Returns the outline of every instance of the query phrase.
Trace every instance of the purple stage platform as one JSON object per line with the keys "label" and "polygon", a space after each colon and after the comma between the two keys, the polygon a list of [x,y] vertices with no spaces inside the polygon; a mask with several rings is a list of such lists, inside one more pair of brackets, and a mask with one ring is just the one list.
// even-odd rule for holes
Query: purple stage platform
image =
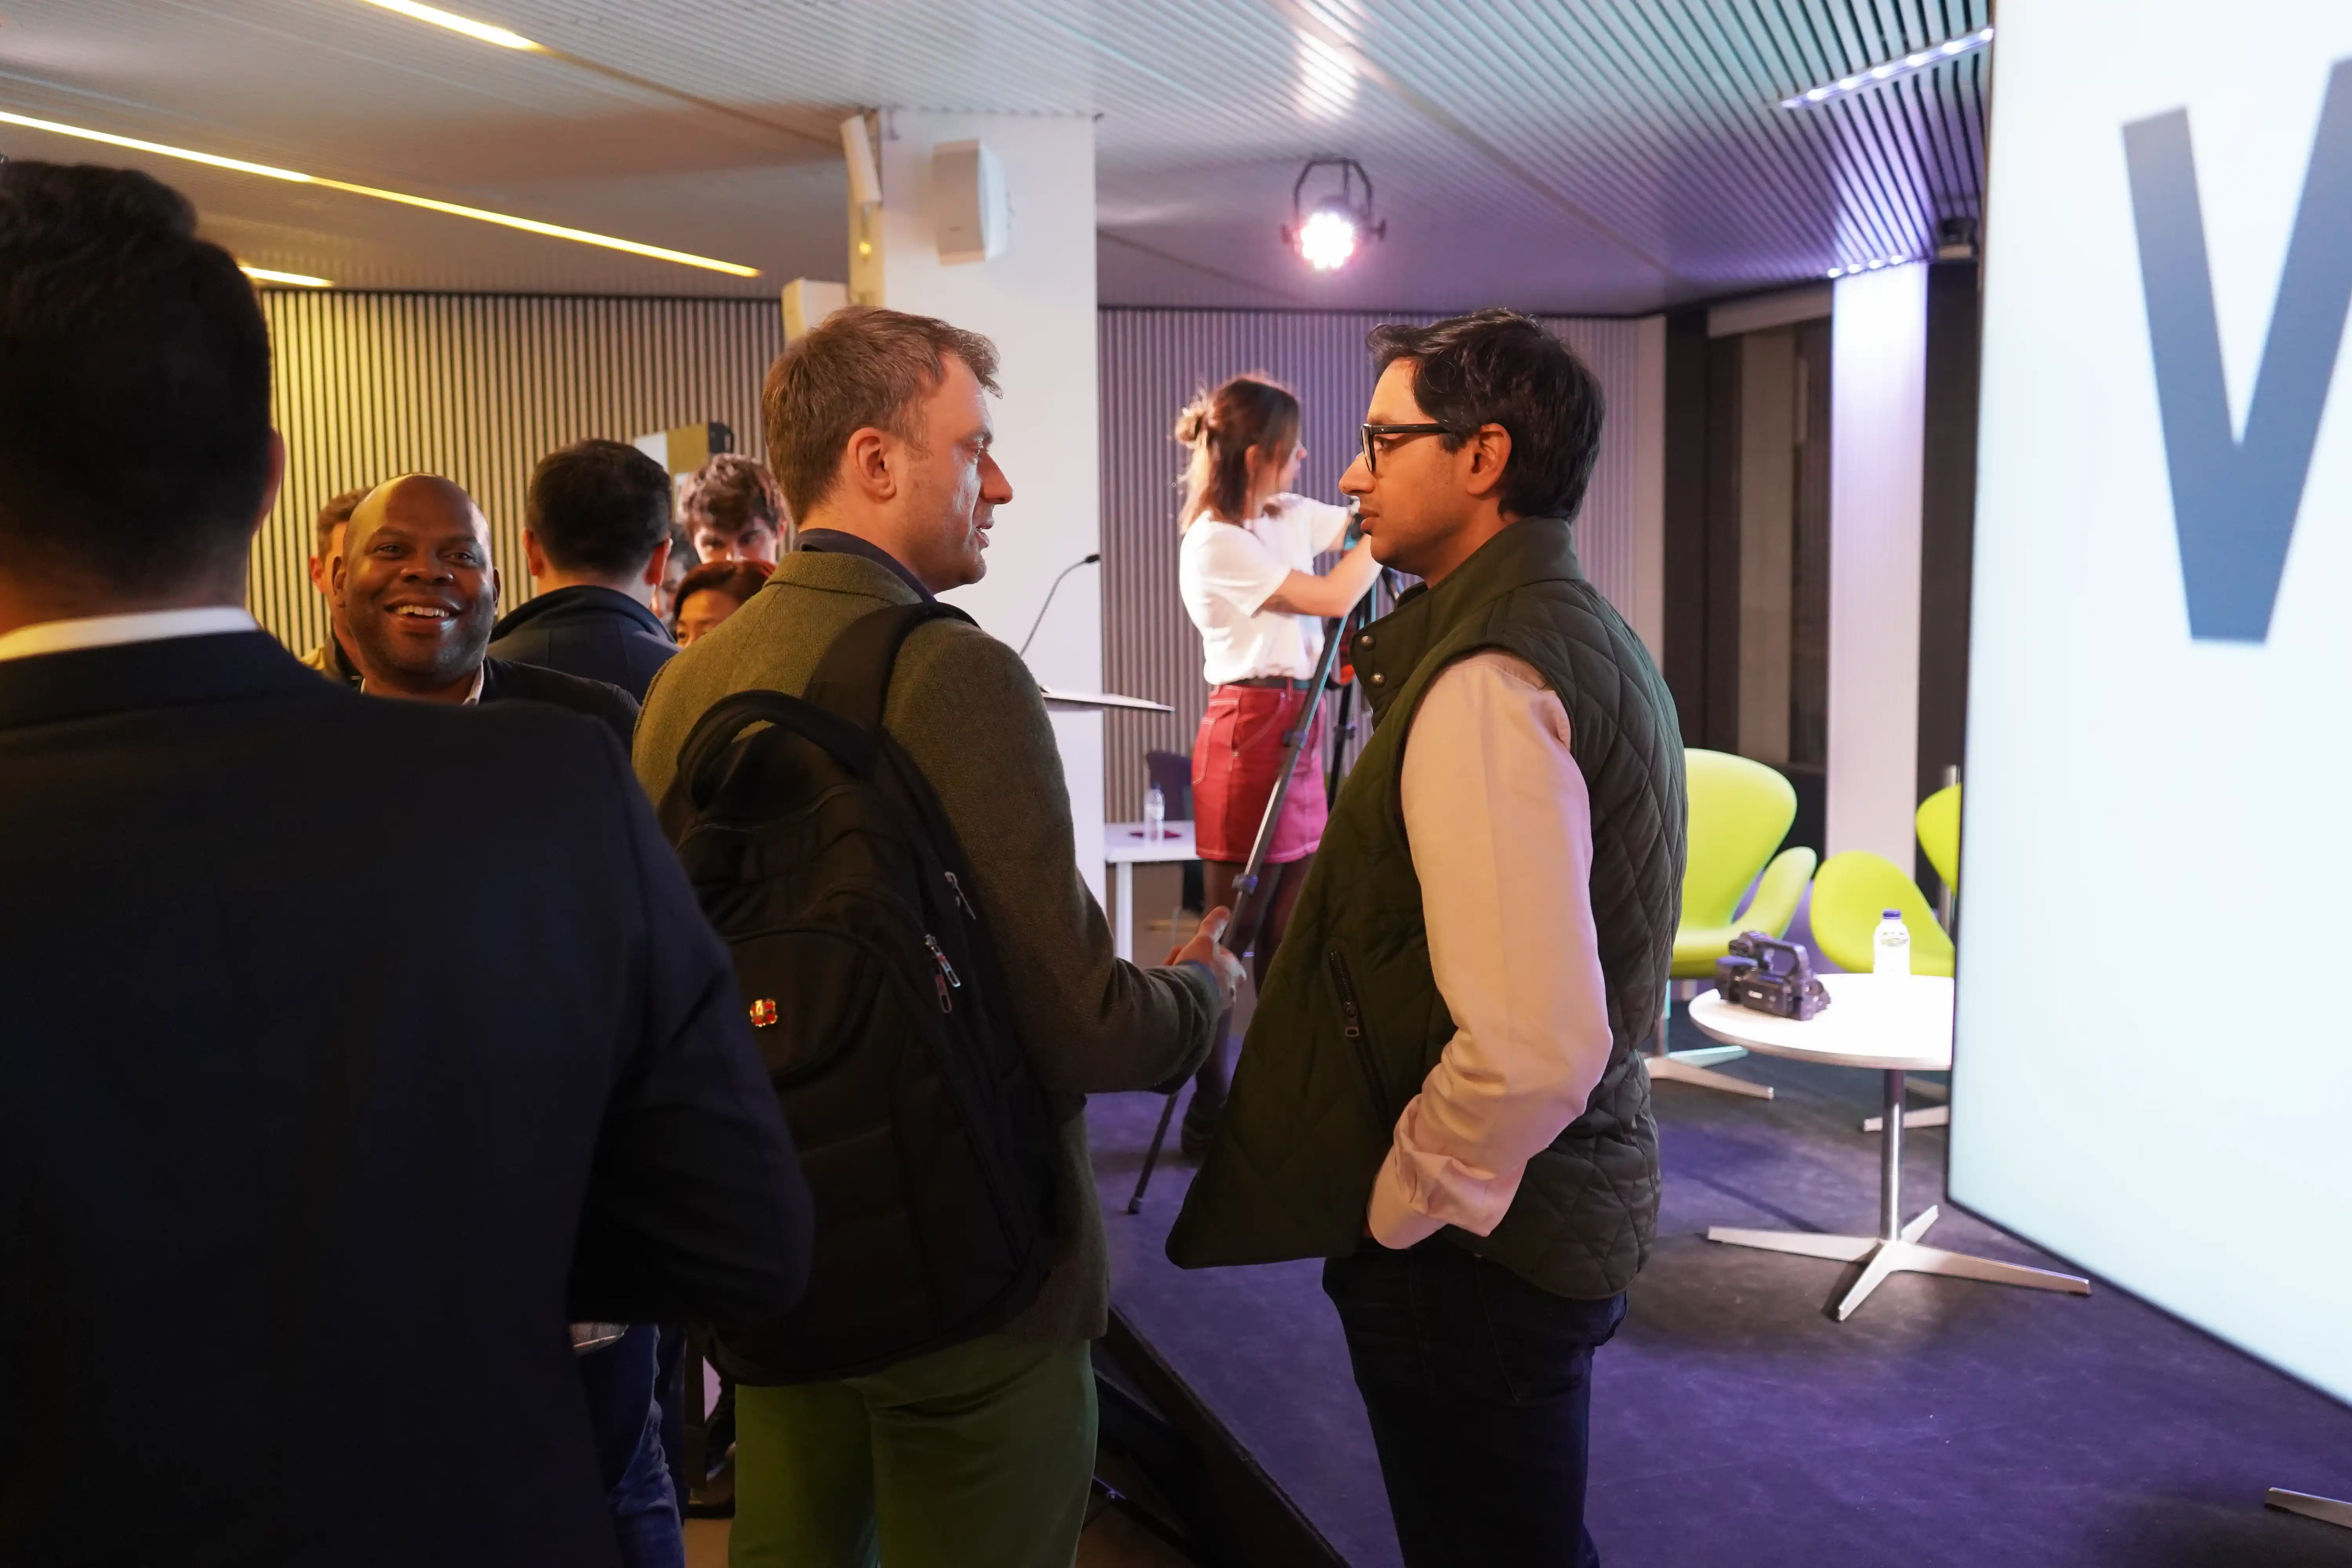
{"label": "purple stage platform", "polygon": [[[1657,1248],[1633,1292],[1627,1325],[1597,1362],[1591,1519],[1605,1561],[1633,1568],[2352,1568],[2352,1532],[2263,1509],[2266,1487],[2352,1496],[2352,1412],[2100,1283],[2086,1300],[1913,1275],[1895,1276],[1843,1325],[1823,1310],[1854,1274],[1851,1267],[1706,1243],[1710,1224],[1867,1232],[1875,1227],[1877,1139],[1858,1130],[1877,1092],[1877,1076],[1752,1058],[1722,1069],[1778,1087],[1771,1103],[1668,1084],[1656,1092],[1667,1180]],[[1192,1166],[1165,1163],[1139,1216],[1122,1212],[1160,1102],[1156,1096],[1099,1096],[1088,1111],[1111,1244],[1114,1301],[1354,1568],[1391,1568],[1399,1562],[1368,1428],[1349,1375],[1344,1346],[1313,1263],[1187,1274],[1167,1263],[1161,1247]],[[1947,1247],[2049,1268],[2053,1259],[1949,1208],[1927,1238]],[[1914,1130],[1906,1142],[1908,1212],[1942,1199],[1943,1133]]]}

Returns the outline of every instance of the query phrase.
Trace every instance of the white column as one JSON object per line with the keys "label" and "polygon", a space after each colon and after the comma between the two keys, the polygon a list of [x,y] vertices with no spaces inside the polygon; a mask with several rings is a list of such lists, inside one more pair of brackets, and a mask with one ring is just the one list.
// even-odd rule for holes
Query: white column
{"label": "white column", "polygon": [[1927,268],[1914,264],[1837,280],[1832,324],[1829,688],[1826,833],[1828,853],[1864,848],[1885,856],[1908,873],[1914,862],[1913,815],[1916,805],[1917,705]]}
{"label": "white column", "polygon": [[1634,545],[1633,605],[1626,617],[1654,659],[1663,658],[1664,617],[1665,318],[1662,315],[1643,318],[1636,322],[1635,385],[1633,413],[1636,424],[1633,500]]}
{"label": "white column", "polygon": [[[884,202],[863,227],[874,252],[861,257],[853,222],[851,289],[866,302],[939,318],[990,337],[1000,354],[995,451],[1015,494],[998,512],[983,581],[946,595],[997,637],[1018,646],[1058,573],[1100,547],[1094,126],[1090,116],[958,114],[894,110],[880,113],[876,148]],[[940,259],[931,182],[937,144],[979,139],[1001,162],[1013,214],[1006,247],[990,258],[947,265]],[[1088,692],[1101,689],[1100,569],[1082,566],[1064,582],[1028,653],[1028,662],[1046,685]],[[1097,713],[1054,715],[1073,812],[1078,861],[1099,900],[1102,896],[1102,723]]]}

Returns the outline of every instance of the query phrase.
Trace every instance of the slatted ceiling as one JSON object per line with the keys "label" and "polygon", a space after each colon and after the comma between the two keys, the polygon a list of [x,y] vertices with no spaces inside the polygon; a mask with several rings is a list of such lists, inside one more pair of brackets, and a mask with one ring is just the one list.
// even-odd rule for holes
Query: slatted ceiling
{"label": "slatted ceiling", "polygon": [[[1105,715],[1105,814],[1108,820],[1132,820],[1140,814],[1148,750],[1188,752],[1206,701],[1200,640],[1181,604],[1177,582],[1179,483],[1185,454],[1170,435],[1178,411],[1200,387],[1244,372],[1266,372],[1301,395],[1306,457],[1298,481],[1301,493],[1337,500],[1337,481],[1358,448],[1360,425],[1375,379],[1364,336],[1381,321],[1432,321],[1433,315],[1111,309],[1100,312],[1104,677],[1108,689],[1170,703],[1173,716],[1110,711]],[[1639,322],[1555,318],[1547,321],[1593,368],[1611,406],[1599,460],[1578,529],[1579,551],[1588,576],[1630,616],[1635,566]]]}
{"label": "slatted ceiling", "polygon": [[[1453,310],[1498,302],[1578,314],[1624,313],[1817,276],[1833,264],[1928,253],[1940,219],[1979,212],[1988,58],[1973,54],[1873,91],[1793,114],[1776,106],[1789,93],[1985,25],[1990,0],[1474,0],[1375,6],[1350,0],[468,0],[470,11],[584,58],[798,127],[771,133],[550,58],[492,48],[352,0],[11,0],[0,37],[0,106],[684,247],[764,268],[761,291],[795,275],[838,276],[845,242],[841,171],[820,130],[852,107],[890,103],[1018,112],[1097,112],[1103,300],[1128,303]],[[259,180],[145,160],[196,193],[212,224],[263,262],[378,288],[740,295],[740,280]],[[1362,158],[1375,179],[1391,237],[1339,276],[1310,277],[1276,237],[1301,162],[1335,150]],[[0,153],[142,160],[0,127]]]}
{"label": "slatted ceiling", "polygon": [[324,638],[327,610],[306,576],[316,511],[333,494],[406,471],[443,473],[470,491],[491,521],[506,609],[530,596],[520,537],[528,472],[541,454],[592,435],[624,439],[679,425],[714,419],[733,428],[739,449],[760,453],[759,385],[768,363],[782,348],[781,311],[772,302],[731,300],[421,295],[267,289],[261,295],[276,355],[275,415],[289,452],[286,485],[257,545],[248,596],[256,616],[300,652]]}

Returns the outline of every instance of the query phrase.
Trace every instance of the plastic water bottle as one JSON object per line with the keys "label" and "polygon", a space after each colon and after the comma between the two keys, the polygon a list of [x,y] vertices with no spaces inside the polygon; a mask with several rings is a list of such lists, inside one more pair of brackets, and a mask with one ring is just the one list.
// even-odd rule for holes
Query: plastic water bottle
{"label": "plastic water bottle", "polygon": [[1147,787],[1143,807],[1144,836],[1147,840],[1157,840],[1164,837],[1165,799],[1162,790],[1155,784]]}
{"label": "plastic water bottle", "polygon": [[1875,929],[1873,941],[1873,974],[1907,976],[1912,973],[1910,934],[1899,910],[1889,909],[1883,911],[1883,919]]}

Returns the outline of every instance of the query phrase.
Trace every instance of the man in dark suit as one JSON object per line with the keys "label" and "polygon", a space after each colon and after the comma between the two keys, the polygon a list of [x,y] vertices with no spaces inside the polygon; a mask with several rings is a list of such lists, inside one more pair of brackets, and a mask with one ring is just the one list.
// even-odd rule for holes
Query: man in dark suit
{"label": "man in dark suit", "polygon": [[664,580],[671,550],[672,484],[663,467],[633,447],[611,440],[590,438],[548,454],[535,467],[527,493],[524,545],[537,595],[501,618],[492,632],[491,653],[497,658],[551,668],[618,686],[640,703],[654,674],[677,650],[675,641],[649,605]]}
{"label": "man in dark suit", "polygon": [[488,523],[468,493],[451,481],[434,475],[411,474],[380,484],[353,511],[343,549],[332,563],[334,597],[365,692],[462,704],[526,700],[571,709],[606,723],[626,747],[638,712],[635,699],[607,682],[486,656],[499,590]]}
{"label": "man in dark suit", "polygon": [[269,426],[268,340],[251,289],[175,192],[128,171],[18,163],[0,166],[0,1563],[53,1565],[618,1563],[567,1324],[572,1320],[764,1319],[795,1301],[807,1268],[808,1201],[730,972],[607,730],[534,702],[486,711],[362,699],[305,669],[241,609],[252,533],[270,510],[285,456]]}

